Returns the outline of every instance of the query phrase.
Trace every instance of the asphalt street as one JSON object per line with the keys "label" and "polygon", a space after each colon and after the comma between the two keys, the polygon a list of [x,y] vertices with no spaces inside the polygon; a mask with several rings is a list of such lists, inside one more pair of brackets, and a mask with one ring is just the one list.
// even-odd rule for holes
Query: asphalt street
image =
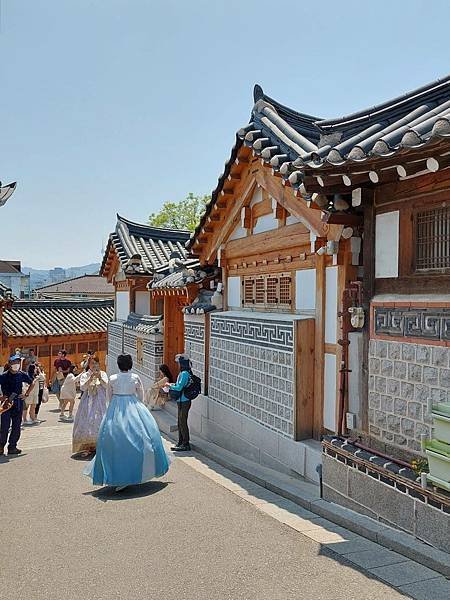
{"label": "asphalt street", "polygon": [[[110,488],[93,488],[89,479],[81,475],[84,463],[71,458],[69,441],[71,425],[58,423],[51,404],[42,411],[47,423],[24,431],[22,441],[24,452],[20,457],[0,458],[0,493],[1,509],[0,532],[0,597],[18,600],[105,599],[212,600],[285,600],[293,598],[338,600],[358,597],[365,600],[408,597],[313,540],[262,512],[231,490],[224,487],[185,461],[177,459],[164,479],[116,493]],[[226,477],[226,471],[221,470],[221,477]]]}

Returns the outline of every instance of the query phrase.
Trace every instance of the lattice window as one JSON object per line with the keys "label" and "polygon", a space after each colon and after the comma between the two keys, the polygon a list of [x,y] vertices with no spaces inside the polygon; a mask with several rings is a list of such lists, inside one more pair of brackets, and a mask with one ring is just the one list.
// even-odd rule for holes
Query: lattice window
{"label": "lattice window", "polygon": [[437,270],[450,269],[450,206],[445,206],[424,210],[418,211],[415,216],[415,270],[421,270],[435,269]]}
{"label": "lattice window", "polygon": [[290,308],[292,303],[292,279],[290,274],[285,273],[280,275],[276,274],[256,276],[251,276],[243,278],[242,285],[243,289],[242,304],[245,307],[274,308]]}
{"label": "lattice window", "polygon": [[255,280],[255,289],[254,304],[263,305],[265,304],[266,291],[265,290],[265,279],[264,277],[260,277]]}
{"label": "lattice window", "polygon": [[255,291],[255,283],[254,278],[245,278],[243,281],[243,302],[246,306],[254,303]]}

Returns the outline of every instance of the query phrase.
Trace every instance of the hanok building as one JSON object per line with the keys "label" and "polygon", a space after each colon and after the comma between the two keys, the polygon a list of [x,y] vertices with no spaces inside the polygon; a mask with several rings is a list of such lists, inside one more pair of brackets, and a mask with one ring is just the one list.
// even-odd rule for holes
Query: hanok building
{"label": "hanok building", "polygon": [[38,359],[44,366],[47,375],[53,375],[53,364],[60,349],[65,349],[72,362],[79,365],[88,350],[95,351],[103,367],[105,362],[107,343],[107,324],[113,317],[113,300],[84,299],[80,300],[15,300],[8,296],[4,306],[0,306],[0,326],[2,334],[0,352],[2,366],[6,363],[9,357],[18,347],[25,351],[33,349]]}
{"label": "hanok building", "polygon": [[[164,229],[131,222],[118,215],[115,231],[110,235],[100,272],[115,287],[115,319],[108,327],[108,369],[111,373],[117,371],[116,360],[119,353],[126,352],[133,356],[136,369],[146,383],[153,382],[160,364],[165,362],[174,369],[174,354],[184,351],[184,331],[182,307],[189,302],[186,298],[173,294],[164,299],[163,295],[152,295],[148,288],[156,273],[167,268],[171,259],[177,257],[183,262],[187,257],[185,244],[189,238],[189,232]],[[164,346],[164,327],[163,323],[167,323],[168,343]],[[170,319],[166,318],[170,314]]]}
{"label": "hanok building", "polygon": [[33,290],[33,297],[40,298],[64,298],[68,299],[73,298],[95,298],[114,299],[115,291],[114,286],[103,277],[99,275],[91,274],[84,275],[40,287]]}
{"label": "hanok building", "polygon": [[[448,550],[449,498],[442,488],[421,487],[408,463],[423,456],[420,440],[431,436],[432,409],[450,401],[450,76],[381,105],[335,120],[317,120],[287,109],[257,90],[250,124],[238,133],[237,142],[209,209],[190,246],[201,262],[213,260],[217,254],[223,268],[228,308],[241,310],[211,317],[210,401],[260,422],[260,417],[289,421],[278,433],[295,439],[297,426],[309,404],[302,400],[302,362],[310,347],[315,355],[313,415],[323,415],[323,420],[312,419],[320,430],[350,435],[351,443],[343,437],[326,437],[324,443],[323,487],[325,497],[401,528],[438,547]],[[314,248],[294,246],[289,254],[271,246],[284,222],[283,208],[299,220],[313,235]],[[293,335],[284,315],[294,312],[294,301],[297,312],[313,307],[315,337],[307,344],[308,334]],[[280,381],[272,363],[286,362],[287,349],[293,353],[286,366],[295,367],[297,395],[289,398],[291,371]],[[268,227],[270,204],[278,221],[277,231],[268,234],[255,227],[264,213],[264,228]],[[252,320],[251,310],[259,307],[278,311],[270,332],[268,316]],[[220,418],[242,437],[244,421],[230,418]],[[330,354],[337,373],[337,385],[332,386]],[[226,370],[241,375],[236,385],[226,377]],[[311,270],[297,269],[298,259],[310,264]],[[248,382],[255,364],[258,370],[249,389]],[[318,250],[326,245],[325,266]],[[326,263],[328,250],[333,256],[334,265]],[[252,175],[261,189],[252,191]],[[247,426],[246,439],[256,445]],[[297,230],[294,241],[301,241],[302,232]],[[287,266],[296,264],[295,276]],[[280,237],[280,248],[286,241],[286,235]],[[444,484],[450,484],[449,467]]]}

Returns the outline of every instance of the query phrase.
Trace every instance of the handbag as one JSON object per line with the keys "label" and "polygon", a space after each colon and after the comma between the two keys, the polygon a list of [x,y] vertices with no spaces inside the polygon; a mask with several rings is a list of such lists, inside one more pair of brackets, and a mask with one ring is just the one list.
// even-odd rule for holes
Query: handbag
{"label": "handbag", "polygon": [[42,403],[47,403],[49,399],[49,391],[47,387],[44,387],[42,397]]}

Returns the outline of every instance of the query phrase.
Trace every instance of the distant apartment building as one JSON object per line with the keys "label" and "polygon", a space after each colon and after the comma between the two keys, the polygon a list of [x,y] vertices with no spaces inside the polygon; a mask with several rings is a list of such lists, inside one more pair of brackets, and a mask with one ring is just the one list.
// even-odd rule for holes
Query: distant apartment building
{"label": "distant apartment building", "polygon": [[53,283],[57,283],[62,281],[66,279],[66,273],[65,269],[59,267],[55,267],[55,268],[50,270],[49,273],[50,282]]}
{"label": "distant apartment building", "polygon": [[0,260],[0,282],[12,291],[13,296],[22,299],[26,299],[30,297],[30,275],[24,274],[21,270],[21,261],[12,261]]}

